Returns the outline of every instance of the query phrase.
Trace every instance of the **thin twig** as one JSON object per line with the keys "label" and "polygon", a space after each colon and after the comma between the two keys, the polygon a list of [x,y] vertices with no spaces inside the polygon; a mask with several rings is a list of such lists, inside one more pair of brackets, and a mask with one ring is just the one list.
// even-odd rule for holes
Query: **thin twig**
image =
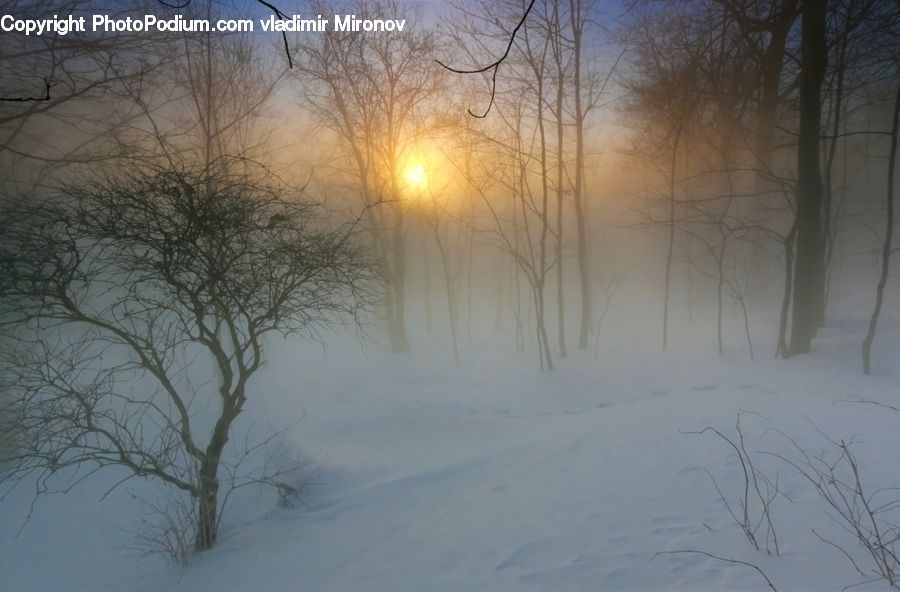
{"label": "thin twig", "polygon": [[52,84],[46,79],[44,79],[45,93],[43,96],[35,97],[0,97],[0,101],[7,102],[46,102],[51,100],[51,96],[50,89],[57,84]]}
{"label": "thin twig", "polygon": [[811,529],[811,532],[821,541],[837,549],[850,561],[854,568],[860,575],[865,577],[866,575],[859,567],[851,555],[842,547],[818,534],[814,529]]}
{"label": "thin twig", "polygon": [[763,578],[766,582],[768,586],[773,592],[777,592],[777,589],[765,573],[757,566],[748,562],[719,556],[704,551],[687,549],[685,550],[665,551],[654,553],[653,559],[660,555],[689,554],[700,554],[720,561],[747,566],[757,571]]}

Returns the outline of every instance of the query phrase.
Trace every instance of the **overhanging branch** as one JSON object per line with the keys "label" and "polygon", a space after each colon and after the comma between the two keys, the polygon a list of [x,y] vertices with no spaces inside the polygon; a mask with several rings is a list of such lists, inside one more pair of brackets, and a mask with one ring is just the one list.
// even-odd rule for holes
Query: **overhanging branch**
{"label": "overhanging branch", "polygon": [[490,103],[483,114],[479,115],[473,112],[471,108],[467,109],[470,116],[477,118],[485,118],[490,111],[494,103],[496,91],[496,79],[499,66],[508,58],[517,35],[519,31],[526,21],[534,6],[536,0],[531,0],[526,10],[516,26],[513,30],[506,48],[502,56],[492,63],[480,68],[468,69],[460,69],[452,67],[439,60],[434,60],[442,67],[452,72],[459,74],[477,74],[492,71]]}

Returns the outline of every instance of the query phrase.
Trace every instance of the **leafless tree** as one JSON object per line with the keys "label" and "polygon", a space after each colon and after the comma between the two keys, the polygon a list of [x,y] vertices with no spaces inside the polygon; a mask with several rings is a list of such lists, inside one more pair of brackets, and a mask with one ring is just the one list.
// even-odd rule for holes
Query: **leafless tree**
{"label": "leafless tree", "polygon": [[[224,157],[239,155],[245,158],[264,160],[267,141],[271,139],[271,127],[262,116],[266,107],[282,77],[271,65],[261,59],[259,47],[249,34],[238,33],[226,35],[211,31],[203,33],[185,33],[181,35],[179,50],[172,63],[171,73],[173,108],[162,116],[173,121],[174,127],[183,138],[187,149],[197,154],[197,161],[207,165]],[[210,21],[223,16],[214,0],[192,1],[191,8]]]}
{"label": "leafless tree", "polygon": [[[304,99],[323,124],[337,136],[355,180],[356,189],[365,205],[374,246],[387,275],[386,316],[392,350],[396,353],[407,353],[410,347],[406,327],[406,287],[407,279],[405,210],[402,177],[405,157],[416,139],[413,133],[426,111],[424,107],[435,108],[440,69],[430,59],[434,50],[434,36],[431,32],[412,31],[388,35],[376,33],[328,31],[320,35],[303,37],[296,51],[296,73],[301,84]],[[355,3],[353,11],[359,16],[389,13],[399,16],[406,10],[395,2]],[[320,8],[320,14],[329,14],[330,10],[324,3]]]}
{"label": "leafless tree", "polygon": [[[330,227],[311,204],[283,197],[279,189],[250,177],[225,174],[229,163],[202,169],[143,166],[88,179],[50,199],[23,199],[2,204],[6,236],[0,257],[4,281],[0,297],[4,330],[16,336],[4,353],[3,385],[12,395],[20,446],[7,480],[35,474],[40,489],[60,470],[78,466],[92,472],[111,465],[126,468],[129,476],[153,477],[190,495],[196,512],[195,549],[207,550],[216,543],[220,507],[220,468],[233,425],[252,393],[252,380],[265,362],[264,349],[270,335],[312,334],[371,304],[373,273],[365,252],[356,245],[352,226]],[[219,382],[205,389],[197,371],[205,360],[218,372]]]}
{"label": "leafless tree", "polygon": [[890,138],[891,142],[888,163],[885,222],[886,227],[881,257],[881,268],[879,281],[876,290],[876,301],[870,319],[867,332],[862,345],[862,356],[863,370],[865,374],[871,374],[871,350],[877,330],[877,326],[883,302],[885,289],[890,269],[890,261],[893,248],[893,242],[895,207],[894,193],[895,189],[895,177],[897,164],[898,140],[900,133],[900,85],[898,85],[894,106]]}
{"label": "leafless tree", "polygon": [[497,118],[500,124],[487,135],[475,133],[471,129],[459,135],[463,151],[471,151],[474,156],[470,167],[458,162],[452,163],[485,208],[488,227],[478,229],[493,239],[493,243],[514,260],[518,280],[519,274],[524,277],[530,290],[531,307],[534,317],[540,370],[552,370],[553,366],[547,329],[545,287],[553,264],[548,244],[552,234],[550,219],[548,192],[544,190],[546,179],[541,175],[547,171],[540,167],[540,140],[530,96],[515,98],[500,96],[495,106]]}
{"label": "leafless tree", "polygon": [[[691,35],[690,19],[681,15],[677,20],[666,12],[647,12],[627,29],[637,51],[634,74],[625,83],[632,97],[627,109],[638,117],[648,132],[646,136],[652,139],[650,145],[641,148],[649,151],[653,160],[666,160],[662,174],[666,183],[665,207],[666,247],[663,288],[663,311],[661,338],[661,346],[664,351],[669,345],[670,303],[674,252],[675,254],[679,197],[679,178],[689,176],[685,163],[690,162],[688,151],[692,127],[696,124],[706,88],[706,82],[701,75],[702,51],[685,40]],[[658,43],[662,39],[667,39],[669,43]]]}
{"label": "leafless tree", "polygon": [[822,102],[822,87],[827,61],[826,34],[826,7],[824,3],[805,2],[801,5],[802,39],[799,108],[798,164],[797,171],[797,252],[793,291],[792,327],[788,352],[791,356],[811,352],[811,342],[817,330],[817,312],[819,295],[822,194],[823,189],[819,157]]}
{"label": "leafless tree", "polygon": [[[133,123],[139,113],[118,101],[127,85],[151,85],[155,75],[169,59],[164,37],[136,34],[102,35],[72,32],[65,35],[48,34],[39,36],[10,33],[0,36],[0,84],[3,96],[40,97],[35,101],[0,101],[0,163],[4,168],[7,189],[13,182],[26,183],[40,181],[48,169],[121,157],[126,146],[117,146],[111,141],[114,134]],[[24,17],[56,15],[90,15],[92,3],[85,0],[41,0],[33,1],[7,0],[3,5],[3,13]],[[145,6],[135,2],[134,9],[160,9],[160,5],[148,2]],[[54,142],[47,141],[47,130],[53,130]]]}

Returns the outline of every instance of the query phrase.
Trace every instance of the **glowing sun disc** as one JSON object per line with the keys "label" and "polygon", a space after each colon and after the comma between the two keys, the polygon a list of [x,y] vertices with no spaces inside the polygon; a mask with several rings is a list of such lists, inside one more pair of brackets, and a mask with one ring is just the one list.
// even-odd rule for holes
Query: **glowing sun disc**
{"label": "glowing sun disc", "polygon": [[424,164],[418,163],[412,165],[406,170],[405,175],[407,181],[412,187],[423,188],[427,185],[427,173]]}

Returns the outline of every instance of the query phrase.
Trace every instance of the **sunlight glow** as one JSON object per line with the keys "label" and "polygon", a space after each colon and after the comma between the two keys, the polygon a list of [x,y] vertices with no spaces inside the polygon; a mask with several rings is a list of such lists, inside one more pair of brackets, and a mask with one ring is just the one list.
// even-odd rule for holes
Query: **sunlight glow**
{"label": "sunlight glow", "polygon": [[404,174],[405,177],[408,183],[412,188],[419,189],[424,189],[428,183],[428,176],[424,165],[419,162],[414,162],[409,165]]}

